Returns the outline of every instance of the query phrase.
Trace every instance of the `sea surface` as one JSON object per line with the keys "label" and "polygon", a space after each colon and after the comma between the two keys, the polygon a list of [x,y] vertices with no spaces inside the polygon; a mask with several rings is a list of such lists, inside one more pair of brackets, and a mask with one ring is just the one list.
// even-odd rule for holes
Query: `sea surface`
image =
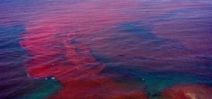
{"label": "sea surface", "polygon": [[212,0],[0,0],[0,99],[212,99]]}

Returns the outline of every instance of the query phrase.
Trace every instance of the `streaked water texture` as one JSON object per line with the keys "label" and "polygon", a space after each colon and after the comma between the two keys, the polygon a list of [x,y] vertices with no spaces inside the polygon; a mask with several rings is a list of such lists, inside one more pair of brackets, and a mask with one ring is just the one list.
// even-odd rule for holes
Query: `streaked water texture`
{"label": "streaked water texture", "polygon": [[116,0],[29,0],[18,0],[12,1],[0,0],[0,99],[212,99],[212,32],[212,1],[210,0]]}

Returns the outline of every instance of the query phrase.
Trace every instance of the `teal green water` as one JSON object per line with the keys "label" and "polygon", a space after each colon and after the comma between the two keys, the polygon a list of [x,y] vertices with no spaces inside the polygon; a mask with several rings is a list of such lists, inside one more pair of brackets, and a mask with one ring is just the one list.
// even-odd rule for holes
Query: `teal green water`
{"label": "teal green water", "polygon": [[45,99],[47,98],[56,92],[58,92],[61,88],[61,86],[59,82],[55,80],[51,79],[47,79],[49,80],[35,80],[33,84],[33,89],[30,89],[32,90],[28,93],[24,94],[24,95],[17,98],[14,99]]}
{"label": "teal green water", "polygon": [[[104,70],[107,71],[114,71],[109,73],[110,74],[114,73],[119,76],[112,78],[115,80],[120,78],[124,80],[117,81],[120,82],[118,83],[133,82],[140,82],[140,86],[141,88],[145,88],[147,94],[150,99],[159,99],[161,90],[172,87],[173,86],[177,84],[189,83],[196,84],[203,84],[212,85],[212,80],[210,76],[201,75],[192,73],[172,72],[147,72],[134,69],[119,67],[114,67]],[[105,74],[108,74],[108,73],[105,72]],[[129,86],[131,86],[130,83],[129,84]]]}

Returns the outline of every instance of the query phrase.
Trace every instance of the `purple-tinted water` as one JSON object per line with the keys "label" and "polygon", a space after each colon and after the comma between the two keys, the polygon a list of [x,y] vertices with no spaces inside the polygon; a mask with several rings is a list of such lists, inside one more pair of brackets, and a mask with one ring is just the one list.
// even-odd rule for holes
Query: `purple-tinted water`
{"label": "purple-tinted water", "polygon": [[186,0],[182,1],[178,0],[130,0],[126,1],[120,0],[80,0],[76,1],[62,0],[38,0],[34,1],[22,0],[11,1],[1,0],[0,3],[0,99],[96,99],[177,99],[212,99],[212,75],[212,16],[212,0]]}

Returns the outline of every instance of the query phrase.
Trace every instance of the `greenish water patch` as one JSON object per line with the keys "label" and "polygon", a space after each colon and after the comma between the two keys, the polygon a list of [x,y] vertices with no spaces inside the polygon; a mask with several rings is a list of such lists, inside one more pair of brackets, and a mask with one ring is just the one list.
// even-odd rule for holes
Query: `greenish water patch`
{"label": "greenish water patch", "polygon": [[[130,68],[116,67],[108,67],[101,73],[103,74],[107,74],[111,75],[112,78],[114,78],[114,80],[119,79],[125,79],[121,81],[123,82],[119,82],[120,81],[120,80],[116,80],[118,81],[119,83],[123,83],[131,81],[132,82],[138,82],[140,83],[140,87],[146,90],[150,99],[158,99],[156,98],[160,96],[160,91],[163,89],[171,87],[177,84],[189,83],[198,84],[203,84],[212,85],[212,78],[211,78],[208,76],[201,75],[192,73],[174,72],[147,72],[134,69]],[[115,75],[117,76],[114,76]],[[130,87],[130,84],[129,85]]]}
{"label": "greenish water patch", "polygon": [[61,86],[59,82],[53,79],[43,79],[41,80],[34,80],[33,85],[33,89],[31,89],[31,91],[17,98],[14,99],[45,99],[52,95],[53,94],[57,92],[61,89]]}

